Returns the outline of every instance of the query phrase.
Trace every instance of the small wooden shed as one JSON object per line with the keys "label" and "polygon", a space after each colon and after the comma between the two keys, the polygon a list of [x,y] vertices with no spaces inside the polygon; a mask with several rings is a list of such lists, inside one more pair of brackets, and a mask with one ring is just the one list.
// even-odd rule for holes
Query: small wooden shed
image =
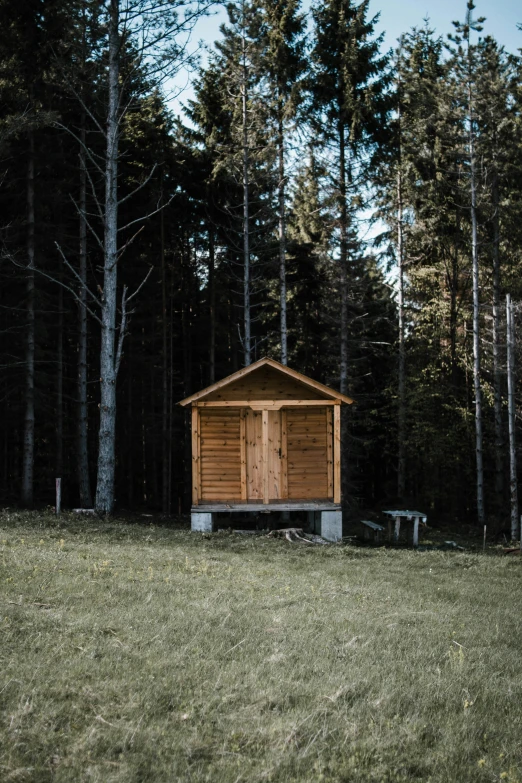
{"label": "small wooden shed", "polygon": [[213,514],[223,511],[249,511],[263,509],[277,511],[308,510],[314,527],[327,537],[336,540],[342,536],[341,511],[341,444],[340,407],[342,403],[351,404],[352,399],[271,359],[264,358],[181,401],[180,406],[192,406],[192,530],[213,530]]}

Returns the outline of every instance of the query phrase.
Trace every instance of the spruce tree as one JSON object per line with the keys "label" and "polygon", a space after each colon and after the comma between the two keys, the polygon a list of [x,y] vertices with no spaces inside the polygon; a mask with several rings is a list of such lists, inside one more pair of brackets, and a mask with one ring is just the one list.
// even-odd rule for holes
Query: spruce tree
{"label": "spruce tree", "polygon": [[269,120],[272,125],[277,157],[277,192],[279,263],[280,339],[280,356],[282,364],[287,364],[288,352],[286,244],[287,176],[286,166],[287,150],[287,138],[291,130],[291,125],[297,113],[302,92],[302,81],[306,70],[304,33],[306,20],[299,12],[300,0],[263,0],[259,5],[261,16],[260,43],[260,71],[265,80],[264,89],[265,99],[269,107]]}
{"label": "spruce tree", "polygon": [[[310,84],[313,125],[331,167],[331,186],[332,200],[335,204],[338,253],[340,322],[339,327],[339,388],[347,394],[349,377],[349,296],[356,292],[353,283],[355,266],[362,255],[358,236],[357,211],[363,203],[365,187],[365,172],[364,163],[385,127],[388,114],[388,102],[384,94],[387,81],[385,70],[387,60],[379,54],[383,36],[375,37],[375,27],[379,17],[368,18],[369,0],[357,4],[350,0],[328,0],[312,8],[314,27]],[[345,449],[343,456],[344,476],[349,476]],[[346,415],[343,421],[344,443],[347,443]]]}
{"label": "spruce tree", "polygon": [[472,0],[468,0],[466,18],[464,23],[455,22],[456,34],[453,38],[457,46],[455,53],[455,65],[458,70],[458,76],[462,78],[466,93],[463,103],[466,115],[470,197],[472,274],[473,286],[473,369],[475,404],[477,511],[477,518],[480,525],[484,524],[485,518],[484,493],[483,416],[482,407],[480,321],[479,245],[479,237],[477,193],[477,168],[475,100],[476,58],[476,48],[471,43],[471,35],[472,31],[481,32],[485,17],[474,18],[473,13],[475,6]]}

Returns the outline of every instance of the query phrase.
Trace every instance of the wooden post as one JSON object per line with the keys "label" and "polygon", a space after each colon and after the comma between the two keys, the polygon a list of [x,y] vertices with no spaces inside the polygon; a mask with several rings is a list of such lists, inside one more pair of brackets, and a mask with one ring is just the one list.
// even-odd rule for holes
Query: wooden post
{"label": "wooden post", "polygon": [[241,499],[247,501],[247,458],[246,435],[246,411],[244,407],[240,411],[240,450],[241,472],[240,480],[241,482]]}
{"label": "wooden post", "polygon": [[334,406],[334,426],[333,459],[333,479],[334,503],[340,504],[341,500],[341,407],[339,403]]}
{"label": "wooden post", "polygon": [[197,506],[199,502],[200,488],[200,470],[199,447],[200,438],[199,427],[199,411],[197,407],[193,405],[192,410],[192,495],[192,505]]}
{"label": "wooden post", "polygon": [[288,465],[287,442],[287,410],[283,408],[281,411],[281,499],[288,499]]}
{"label": "wooden post", "polygon": [[333,434],[332,413],[331,408],[327,407],[325,408],[326,415],[326,433],[327,455],[327,482],[328,490],[327,488],[328,498],[333,499],[334,494],[333,483],[334,485],[333,472]]}
{"label": "wooden post", "polygon": [[263,409],[262,414],[262,469],[263,473],[262,477],[263,497],[263,504],[269,504],[269,483],[268,479],[269,457],[268,417],[268,410]]}
{"label": "wooden post", "polygon": [[56,514],[60,514],[61,512],[61,478],[56,478],[55,482],[56,486]]}

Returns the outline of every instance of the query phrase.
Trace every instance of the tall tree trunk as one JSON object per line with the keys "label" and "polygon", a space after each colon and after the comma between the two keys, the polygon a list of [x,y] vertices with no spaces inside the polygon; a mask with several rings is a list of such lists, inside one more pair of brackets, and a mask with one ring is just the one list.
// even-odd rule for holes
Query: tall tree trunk
{"label": "tall tree trunk", "polygon": [[[149,457],[147,461],[147,465],[150,477],[148,482],[150,486],[149,500],[157,509],[159,502],[158,459],[157,440],[155,435],[156,415],[156,406],[155,363],[150,361],[150,387],[148,413],[150,424],[148,429],[149,449]],[[155,325],[156,319],[152,318],[151,343],[151,351],[155,353]]]}
{"label": "tall tree trunk", "polygon": [[109,33],[107,139],[105,173],[104,275],[101,318],[102,322],[100,361],[100,385],[101,389],[98,468],[96,495],[96,509],[99,513],[108,514],[112,513],[114,502],[115,458],[116,400],[116,343],[115,339],[117,300],[117,241],[118,207],[117,190],[118,156],[119,66],[120,43],[118,31],[119,23],[119,0],[110,0]]}
{"label": "tall tree trunk", "polygon": [[133,509],[135,498],[135,477],[134,472],[135,456],[137,441],[134,415],[134,406],[133,401],[135,380],[132,374],[132,367],[131,354],[133,341],[129,340],[127,347],[129,370],[126,380],[126,385],[128,390],[127,407],[127,502],[130,509]]}
{"label": "tall tree trunk", "polygon": [[34,180],[35,154],[34,133],[30,130],[27,166],[27,181],[26,185],[27,193],[27,236],[26,311],[27,326],[26,337],[25,364],[25,407],[23,449],[22,484],[21,500],[24,506],[29,507],[33,505],[34,434],[35,428],[34,396],[35,330],[35,203]]}
{"label": "tall tree trunk", "polygon": [[168,502],[167,513],[170,515],[172,508],[172,463],[173,423],[173,356],[174,334],[174,294],[173,275],[171,275],[171,295],[170,299],[171,303],[170,312],[169,359],[169,431],[168,442],[169,446],[168,455]]}
{"label": "tall tree trunk", "polygon": [[406,471],[405,461],[406,415],[405,384],[405,335],[404,312],[404,259],[403,204],[402,155],[402,69],[403,36],[401,36],[399,44],[399,54],[397,64],[398,79],[397,86],[397,119],[398,137],[397,196],[397,254],[398,276],[398,309],[399,345],[398,368],[398,449],[397,476],[397,492],[399,499],[403,499],[405,495]]}
{"label": "tall tree trunk", "polygon": [[346,174],[346,145],[344,124],[341,118],[339,122],[339,181],[338,185],[339,191],[340,233],[340,290],[341,308],[340,331],[340,390],[343,394],[347,394],[348,388],[348,261],[348,220]]}
{"label": "tall tree trunk", "polygon": [[186,397],[190,395],[192,390],[192,335],[191,323],[192,293],[192,285],[189,254],[190,256],[190,249],[186,237],[182,237],[181,261],[182,269],[181,273],[182,291],[182,328],[183,350],[183,361],[184,395]]}
{"label": "tall tree trunk", "polygon": [[449,273],[450,299],[450,347],[451,379],[455,387],[457,380],[457,359],[456,355],[457,339],[457,309],[458,275],[459,242],[460,226],[460,216],[457,208],[455,215],[455,238],[453,250],[451,253],[451,269]]}
{"label": "tall tree trunk", "polygon": [[56,477],[63,478],[63,439],[64,431],[63,392],[63,328],[64,324],[63,311],[63,288],[60,284],[58,294],[58,306],[59,310],[58,325],[57,353],[56,404]]}
{"label": "tall tree trunk", "polygon": [[494,419],[495,441],[495,493],[497,513],[500,515],[503,504],[504,494],[504,462],[503,457],[504,441],[502,421],[501,363],[500,354],[500,230],[499,210],[500,204],[499,194],[498,173],[494,172],[492,190],[492,204],[494,212],[493,220],[493,356]]}
{"label": "tall tree trunk", "polygon": [[[342,119],[339,119],[339,184],[340,242],[340,302],[341,306],[340,331],[340,392],[346,395],[348,391],[348,221],[346,153],[345,126]],[[342,499],[345,503],[348,499],[349,477],[348,446],[348,412],[345,406],[341,413],[341,431],[342,447],[341,451]]]}
{"label": "tall tree trunk", "polygon": [[476,187],[476,167],[474,142],[472,94],[470,75],[468,85],[469,127],[469,144],[471,188],[472,254],[473,300],[473,375],[475,399],[476,466],[477,500],[477,518],[480,525],[484,524],[485,519],[484,496],[483,447],[482,414],[481,367],[480,334],[480,301],[479,278],[478,237]]}
{"label": "tall tree trunk", "polygon": [[87,390],[87,347],[88,335],[87,312],[87,222],[86,218],[87,202],[87,174],[85,149],[86,137],[86,116],[84,111],[82,115],[80,155],[79,240],[79,275],[81,279],[81,285],[79,295],[79,312],[78,377],[78,419],[77,442],[77,466],[80,500],[80,507],[85,508],[92,508],[92,497],[89,471],[88,448],[88,413]]}
{"label": "tall tree trunk", "polygon": [[[189,396],[192,390],[192,334],[190,316],[192,293],[188,271],[188,262],[185,258],[185,238],[183,238],[182,257],[182,283],[184,294],[182,308],[182,337],[183,345],[184,397]],[[191,424],[190,411],[185,411],[184,420],[184,479],[185,495],[184,508],[190,507],[192,495],[191,490],[192,483],[191,430]]]}
{"label": "tall tree trunk", "polygon": [[403,499],[405,495],[405,447],[406,425],[405,376],[405,339],[404,316],[404,280],[403,215],[402,179],[401,161],[399,157],[399,165],[397,179],[397,233],[398,289],[399,342],[398,383],[398,498]]}
{"label": "tall tree trunk", "polygon": [[279,108],[278,137],[278,159],[279,191],[278,195],[279,201],[279,254],[280,268],[279,272],[280,280],[280,328],[281,350],[281,363],[286,366],[288,362],[287,333],[287,295],[286,272],[286,236],[285,203],[285,173],[284,150],[284,132],[282,116],[282,107],[280,103]]}
{"label": "tall tree trunk", "polygon": [[506,297],[507,348],[508,406],[509,436],[510,470],[510,499],[511,539],[516,540],[519,536],[520,531],[519,524],[518,500],[516,444],[516,437],[515,433],[516,421],[515,382],[514,351],[515,339],[513,310],[509,293]]}
{"label": "tall tree trunk", "polygon": [[170,491],[169,470],[169,428],[168,424],[169,410],[169,377],[168,354],[168,328],[167,305],[167,288],[165,254],[165,242],[164,209],[160,214],[161,250],[161,272],[162,294],[162,415],[162,512],[168,515],[170,506],[169,489]]}
{"label": "tall tree trunk", "polygon": [[213,228],[209,227],[208,235],[209,245],[208,283],[209,295],[209,320],[210,324],[209,345],[209,385],[215,382],[215,355],[216,333],[216,313],[215,302],[216,298],[215,283],[215,241]]}
{"label": "tall tree trunk", "polygon": [[249,236],[249,162],[248,129],[247,97],[248,77],[246,58],[246,44],[243,36],[242,46],[243,48],[242,55],[242,145],[243,167],[243,249],[244,271],[243,290],[244,322],[243,347],[244,351],[244,366],[251,365],[251,333],[250,290],[250,259]]}

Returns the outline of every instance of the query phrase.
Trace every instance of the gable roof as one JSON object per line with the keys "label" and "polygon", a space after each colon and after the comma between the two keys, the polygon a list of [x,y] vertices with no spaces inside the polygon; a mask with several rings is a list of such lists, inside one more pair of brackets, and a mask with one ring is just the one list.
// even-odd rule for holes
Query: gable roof
{"label": "gable roof", "polygon": [[256,362],[234,373],[177,403],[182,406],[186,406],[192,403],[202,400],[208,395],[215,391],[225,387],[239,379],[247,376],[262,367],[267,366],[283,374],[292,378],[308,388],[309,390],[313,389],[328,399],[338,400],[347,404],[351,404],[354,402],[351,398],[288,367],[272,359],[266,358],[262,358]]}

